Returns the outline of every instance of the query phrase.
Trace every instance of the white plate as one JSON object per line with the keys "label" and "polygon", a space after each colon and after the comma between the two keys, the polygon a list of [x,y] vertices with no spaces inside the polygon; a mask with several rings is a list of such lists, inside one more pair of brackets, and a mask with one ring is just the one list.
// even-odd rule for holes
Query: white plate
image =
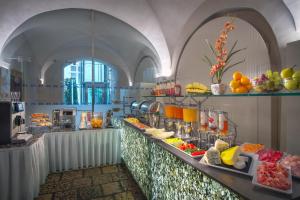
{"label": "white plate", "polygon": [[150,135],[161,133],[165,131],[165,129],[164,128],[160,129],[152,128],[147,128],[146,130],[145,128],[145,133],[149,134]]}
{"label": "white plate", "polygon": [[[254,156],[247,155],[247,156],[252,157],[252,161],[248,171],[248,173],[240,171],[237,169],[233,169],[225,167],[224,167],[221,165],[214,165],[210,164],[205,161],[204,156],[199,162],[199,163],[205,165],[219,169],[222,169],[223,170],[232,172],[245,175],[249,176],[253,176],[254,170],[256,169],[256,165],[257,161],[256,157]],[[242,153],[241,157],[243,155]]]}
{"label": "white plate", "polygon": [[174,135],[174,132],[172,131],[168,132],[162,132],[157,134],[153,134],[152,137],[158,139],[162,139],[160,140],[166,139]]}
{"label": "white plate", "polygon": [[[261,184],[257,182],[257,175],[256,171],[258,170],[255,169],[252,181],[253,184],[258,186],[261,187],[271,190],[287,194],[292,194],[292,181],[291,170],[292,169],[288,168],[287,167],[289,175],[288,178],[291,184],[291,186],[289,190],[283,190],[268,186]],[[258,167],[261,162],[258,162],[257,165]]]}

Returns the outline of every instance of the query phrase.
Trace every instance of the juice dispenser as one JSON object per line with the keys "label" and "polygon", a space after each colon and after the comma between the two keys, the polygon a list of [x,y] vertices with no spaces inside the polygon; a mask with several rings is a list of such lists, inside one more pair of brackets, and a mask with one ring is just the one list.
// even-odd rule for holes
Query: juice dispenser
{"label": "juice dispenser", "polygon": [[182,137],[183,129],[183,107],[178,105],[178,106],[175,107],[174,118],[175,118],[176,136],[180,138]]}
{"label": "juice dispenser", "polygon": [[197,117],[198,109],[195,107],[185,107],[184,109],[183,107],[183,112],[184,130],[184,138],[189,138],[194,135],[192,134],[195,132],[194,127],[195,126],[197,121]]}
{"label": "juice dispenser", "polygon": [[175,129],[175,112],[176,106],[173,104],[166,104],[164,107],[164,114],[165,118],[164,123],[165,129],[168,131],[174,131]]}

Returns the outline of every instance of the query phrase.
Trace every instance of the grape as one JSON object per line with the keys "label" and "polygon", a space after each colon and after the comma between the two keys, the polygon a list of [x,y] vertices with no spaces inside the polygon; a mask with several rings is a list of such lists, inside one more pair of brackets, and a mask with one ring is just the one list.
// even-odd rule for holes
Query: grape
{"label": "grape", "polygon": [[267,70],[265,74],[267,78],[270,78],[268,79],[272,78],[273,74],[271,70]]}
{"label": "grape", "polygon": [[275,71],[277,72],[273,72],[273,76],[275,77],[279,77],[280,78],[279,72]]}

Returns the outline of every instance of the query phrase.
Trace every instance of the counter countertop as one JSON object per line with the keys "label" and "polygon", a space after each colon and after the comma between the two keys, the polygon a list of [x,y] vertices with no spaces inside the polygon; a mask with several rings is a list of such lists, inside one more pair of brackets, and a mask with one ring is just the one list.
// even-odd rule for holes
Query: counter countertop
{"label": "counter countertop", "polygon": [[153,138],[146,134],[141,130],[129,123],[125,121],[126,124],[140,131],[145,137],[154,142],[172,154],[186,163],[192,166],[205,174],[209,177],[217,181],[234,192],[247,199],[251,199],[258,200],[256,199],[271,200],[294,199],[300,199],[300,179],[293,179],[293,187],[292,185],[293,195],[288,195],[269,190],[252,185],[252,177],[235,173],[217,169],[204,165],[199,163],[199,159],[192,158],[185,154],[186,153],[181,152],[160,140]]}

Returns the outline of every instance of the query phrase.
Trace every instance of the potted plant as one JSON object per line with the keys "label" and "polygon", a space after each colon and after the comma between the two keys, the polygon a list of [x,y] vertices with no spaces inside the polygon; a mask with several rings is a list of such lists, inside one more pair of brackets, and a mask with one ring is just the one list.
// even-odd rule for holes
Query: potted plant
{"label": "potted plant", "polygon": [[238,42],[239,41],[235,41],[233,45],[230,49],[229,52],[226,47],[228,37],[228,33],[234,30],[235,28],[234,24],[232,19],[231,21],[227,21],[224,25],[223,29],[222,29],[218,38],[216,40],[214,48],[211,43],[207,40],[206,41],[208,45],[212,52],[214,58],[213,62],[208,56],[204,55],[203,61],[207,63],[210,67],[210,74],[212,81],[211,90],[214,95],[217,95],[224,94],[226,90],[226,86],[222,81],[223,76],[225,73],[227,71],[233,67],[246,61],[244,60],[246,59],[233,63],[231,63],[234,55],[243,50],[245,50],[245,48],[235,50]]}

